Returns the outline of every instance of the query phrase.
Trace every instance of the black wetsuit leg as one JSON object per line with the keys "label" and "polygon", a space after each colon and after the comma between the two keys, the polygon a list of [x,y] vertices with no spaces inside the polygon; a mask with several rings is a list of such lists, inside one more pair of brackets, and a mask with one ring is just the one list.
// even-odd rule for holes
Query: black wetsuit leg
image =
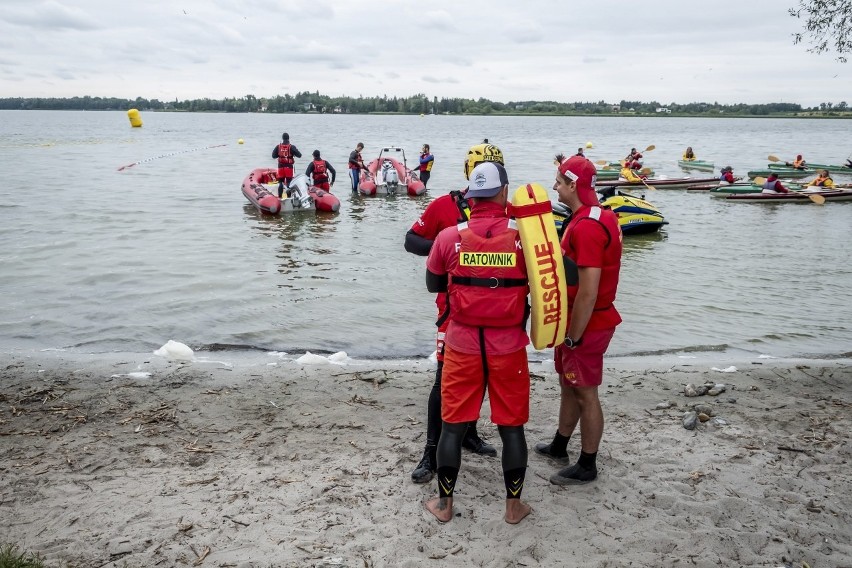
{"label": "black wetsuit leg", "polygon": [[443,422],[442,431],[437,448],[437,468],[439,497],[452,497],[453,492],[461,464],[462,440],[467,427],[467,423],[449,423]]}
{"label": "black wetsuit leg", "polygon": [[502,462],[507,499],[520,498],[523,489],[528,461],[528,452],[523,425],[519,426],[497,426],[503,443]]}

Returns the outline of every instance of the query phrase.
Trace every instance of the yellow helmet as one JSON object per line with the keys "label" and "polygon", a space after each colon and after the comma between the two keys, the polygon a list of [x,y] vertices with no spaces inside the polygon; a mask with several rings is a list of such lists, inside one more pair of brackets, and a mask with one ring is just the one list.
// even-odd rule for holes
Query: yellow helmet
{"label": "yellow helmet", "polygon": [[496,162],[504,166],[503,154],[500,149],[494,145],[486,143],[482,143],[471,147],[468,152],[464,167],[465,178],[469,179],[470,172],[479,164],[485,162]]}

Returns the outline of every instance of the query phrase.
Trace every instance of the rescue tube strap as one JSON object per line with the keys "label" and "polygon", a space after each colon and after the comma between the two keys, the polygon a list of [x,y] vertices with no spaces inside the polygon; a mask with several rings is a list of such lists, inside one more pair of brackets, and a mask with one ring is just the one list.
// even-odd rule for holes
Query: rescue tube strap
{"label": "rescue tube strap", "polygon": [[475,286],[491,288],[506,287],[512,287],[525,286],[528,284],[528,280],[524,278],[498,278],[494,277],[490,278],[481,278],[461,276],[453,276],[452,281],[454,284],[470,286]]}
{"label": "rescue tube strap", "polygon": [[552,212],[552,206],[550,201],[543,201],[541,202],[518,206],[508,204],[507,209],[509,215],[516,218],[522,218],[545,214]]}

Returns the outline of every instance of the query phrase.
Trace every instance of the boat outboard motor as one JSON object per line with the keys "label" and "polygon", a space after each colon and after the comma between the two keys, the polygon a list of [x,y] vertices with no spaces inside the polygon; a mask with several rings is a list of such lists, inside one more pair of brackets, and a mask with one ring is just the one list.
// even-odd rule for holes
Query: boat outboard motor
{"label": "boat outboard motor", "polygon": [[397,171],[392,162],[387,160],[382,163],[382,176],[385,184],[387,185],[388,193],[396,193],[399,183],[399,176]]}
{"label": "boat outboard motor", "polygon": [[302,174],[293,179],[290,184],[290,190],[287,192],[291,195],[292,203],[294,208],[308,208],[312,206],[312,199],[309,193],[307,183],[306,175]]}

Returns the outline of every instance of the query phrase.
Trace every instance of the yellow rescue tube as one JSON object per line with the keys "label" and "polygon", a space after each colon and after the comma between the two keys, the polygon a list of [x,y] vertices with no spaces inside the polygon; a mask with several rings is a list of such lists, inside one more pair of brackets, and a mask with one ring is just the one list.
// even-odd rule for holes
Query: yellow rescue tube
{"label": "yellow rescue tube", "polygon": [[132,127],[141,127],[143,123],[141,119],[140,112],[134,108],[127,111],[128,118]]}
{"label": "yellow rescue tube", "polygon": [[515,219],[522,243],[529,282],[531,300],[530,337],[535,350],[552,347],[564,341],[567,331],[568,312],[566,279],[559,241],[556,231],[552,208],[546,189],[538,183],[522,185],[514,193],[511,200],[510,213]]}

